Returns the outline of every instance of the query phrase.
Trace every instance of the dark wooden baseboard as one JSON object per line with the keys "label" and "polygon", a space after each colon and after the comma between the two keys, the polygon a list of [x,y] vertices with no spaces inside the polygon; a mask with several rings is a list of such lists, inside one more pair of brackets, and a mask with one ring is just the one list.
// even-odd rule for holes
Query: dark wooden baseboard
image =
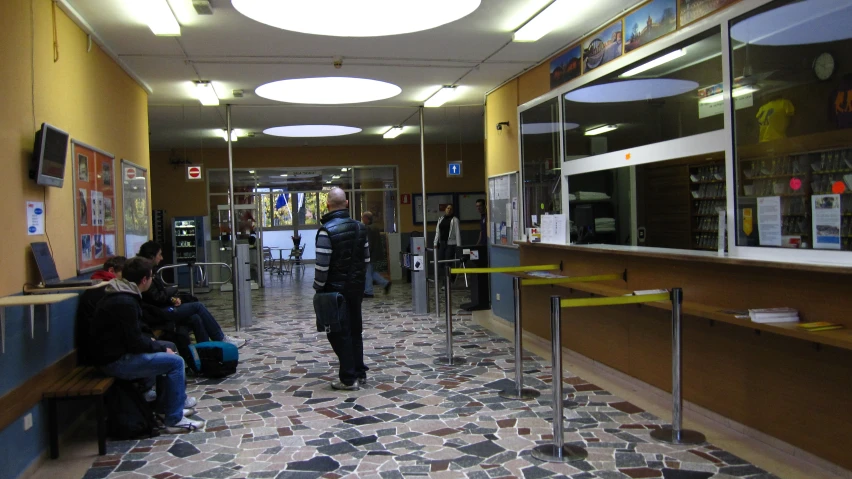
{"label": "dark wooden baseboard", "polygon": [[77,357],[76,350],[71,350],[67,355],[50,365],[22,384],[0,397],[0,430],[4,429],[41,401],[44,391],[51,385],[71,372],[77,366]]}

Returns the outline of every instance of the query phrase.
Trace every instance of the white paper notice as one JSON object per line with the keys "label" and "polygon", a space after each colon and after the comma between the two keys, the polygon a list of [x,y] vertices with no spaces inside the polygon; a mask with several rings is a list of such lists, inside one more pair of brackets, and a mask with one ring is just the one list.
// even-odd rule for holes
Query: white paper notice
{"label": "white paper notice", "polygon": [[512,237],[514,243],[520,241],[521,229],[519,223],[519,209],[518,198],[512,198],[511,204],[512,214]]}
{"label": "white paper notice", "polygon": [[565,244],[566,238],[566,219],[565,215],[541,215],[541,243],[558,244]]}
{"label": "white paper notice", "polygon": [[760,197],[757,202],[759,241],[761,246],[781,246],[781,200],[780,196],[773,196],[769,197]]}
{"label": "white paper notice", "polygon": [[508,200],[510,196],[509,189],[510,184],[508,176],[502,176],[494,178],[495,182],[494,200]]}
{"label": "white paper notice", "polygon": [[812,200],[813,222],[812,221],[813,249],[833,249],[837,250],[841,249],[841,200],[840,195],[836,194],[830,195],[813,195]]}
{"label": "white paper notice", "polygon": [[538,221],[538,215],[531,215],[531,224],[534,226],[539,224]]}
{"label": "white paper notice", "polygon": [[26,202],[27,214],[27,229],[28,235],[44,235],[44,202]]}

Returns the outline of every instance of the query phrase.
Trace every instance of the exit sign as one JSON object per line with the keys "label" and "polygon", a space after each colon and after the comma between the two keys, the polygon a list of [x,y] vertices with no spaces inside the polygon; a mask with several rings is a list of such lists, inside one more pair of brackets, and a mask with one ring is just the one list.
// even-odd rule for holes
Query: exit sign
{"label": "exit sign", "polygon": [[456,162],[447,162],[447,177],[462,177],[463,173],[462,162],[458,161]]}

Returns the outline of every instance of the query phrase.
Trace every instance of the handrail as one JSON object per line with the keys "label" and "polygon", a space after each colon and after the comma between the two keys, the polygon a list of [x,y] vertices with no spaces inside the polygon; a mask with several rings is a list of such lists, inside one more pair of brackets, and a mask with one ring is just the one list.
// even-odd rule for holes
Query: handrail
{"label": "handrail", "polygon": [[214,266],[225,267],[228,271],[228,278],[224,281],[209,281],[208,284],[213,285],[221,285],[229,283],[233,277],[233,269],[229,264],[221,262],[205,263],[207,262],[198,262],[194,263],[181,263],[162,266],[158,270],[157,274],[160,280],[168,286],[177,286],[177,283],[166,283],[162,276],[162,271],[170,269],[177,269],[183,267],[190,267],[190,294],[194,296],[195,282],[195,268],[198,267],[201,274],[202,281],[205,277],[203,267],[210,266]]}
{"label": "handrail", "polygon": [[622,275],[616,274],[610,274],[606,275],[598,275],[571,277],[549,278],[536,278],[532,279],[528,278],[521,279],[521,283],[523,286],[544,285],[566,284],[582,282],[591,282],[617,280],[622,279]]}
{"label": "handrail", "polygon": [[513,267],[474,268],[455,268],[450,271],[453,274],[463,274],[467,273],[471,274],[482,273],[500,273],[523,272],[561,270],[560,264],[550,264],[548,265],[519,266]]}

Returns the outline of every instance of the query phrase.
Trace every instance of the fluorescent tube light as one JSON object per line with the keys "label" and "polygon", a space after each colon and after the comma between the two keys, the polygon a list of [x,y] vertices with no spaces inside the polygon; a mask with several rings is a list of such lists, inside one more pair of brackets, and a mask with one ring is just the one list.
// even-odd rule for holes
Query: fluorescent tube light
{"label": "fluorescent tube light", "polygon": [[573,2],[566,0],[556,0],[530,20],[513,34],[513,41],[518,42],[534,42],[546,35],[557,26],[565,22],[565,19],[570,17],[570,10]]}
{"label": "fluorescent tube light", "polygon": [[683,56],[687,53],[686,49],[679,49],[657,58],[637,67],[630,70],[619,76],[623,77],[630,77],[664,64]]}
{"label": "fluorescent tube light", "polygon": [[348,171],[348,168],[344,168],[346,167],[340,169],[342,170],[340,171],[344,172]]}
{"label": "fluorescent tube light", "polygon": [[196,96],[203,106],[219,106],[219,99],[211,82],[207,81],[199,81],[195,82],[196,92]]}
{"label": "fluorescent tube light", "polygon": [[[222,137],[226,142],[228,139],[227,130],[221,129],[218,133],[220,137]],[[238,135],[236,130],[231,130],[231,141],[234,142],[238,141]]]}
{"label": "fluorescent tube light", "polygon": [[255,172],[255,170],[249,170],[248,173],[250,174],[254,174]]}
{"label": "fluorescent tube light", "polygon": [[168,0],[133,0],[138,14],[149,27],[154,34],[160,36],[180,36],[180,26],[167,1]]}
{"label": "fluorescent tube light", "polygon": [[[760,89],[758,87],[748,86],[734,88],[733,92],[732,97],[735,98],[756,92]],[[706,104],[710,104],[722,101],[723,99],[723,93],[719,93],[703,98],[698,103]]]}
{"label": "fluorescent tube light", "polygon": [[341,177],[341,175],[332,175],[332,179],[340,179]]}
{"label": "fluorescent tube light", "polygon": [[385,139],[392,139],[397,137],[402,134],[404,130],[402,126],[394,126],[396,127],[392,127],[386,131],[383,135],[384,140]]}
{"label": "fluorescent tube light", "polygon": [[458,92],[458,87],[454,85],[445,85],[424,102],[424,107],[439,107],[448,102],[454,99]]}
{"label": "fluorescent tube light", "polygon": [[597,135],[611,131],[616,130],[618,125],[604,125],[602,126],[596,127],[585,131],[585,136],[592,136]]}
{"label": "fluorescent tube light", "polygon": [[282,174],[279,176],[284,177],[288,177],[288,174]]}

